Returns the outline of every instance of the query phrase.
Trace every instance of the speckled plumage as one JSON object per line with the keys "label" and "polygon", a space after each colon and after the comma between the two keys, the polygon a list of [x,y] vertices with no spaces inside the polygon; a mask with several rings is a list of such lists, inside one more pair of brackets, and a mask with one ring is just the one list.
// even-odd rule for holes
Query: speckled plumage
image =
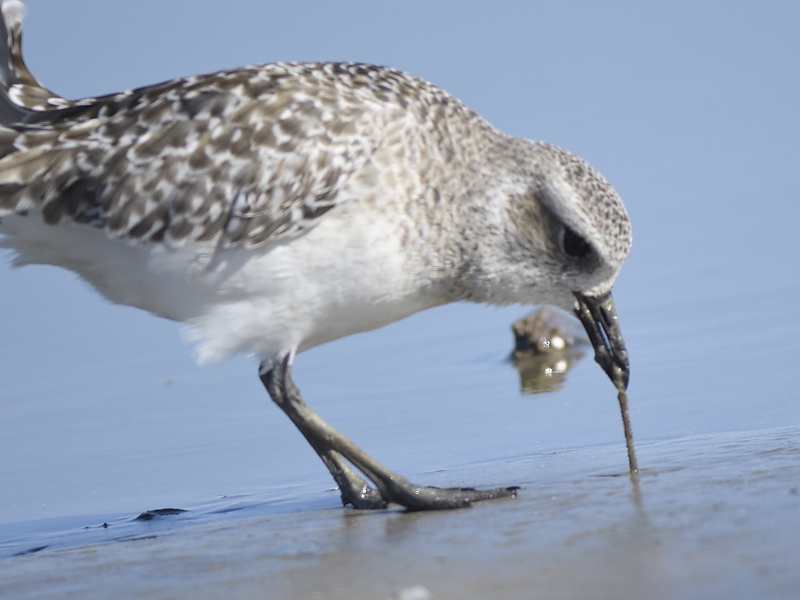
{"label": "speckled plumage", "polygon": [[[214,241],[225,247],[240,244],[252,247],[302,231],[338,203],[349,200],[340,193],[355,173],[383,168],[380,159],[412,159],[422,181],[417,193],[426,194],[457,177],[459,184],[468,185],[463,170],[477,167],[504,138],[459,101],[429,83],[393,69],[360,64],[272,64],[184,78],[104,97],[69,101],[46,90],[28,73],[19,50],[20,22],[11,27],[13,46],[8,55],[19,82],[11,85],[9,97],[21,110],[17,123],[0,128],[0,210],[7,213],[40,209],[47,223],[55,224],[63,217],[105,229],[109,234],[140,242],[168,241],[173,244]],[[599,199],[608,187],[588,165],[562,150],[551,149],[566,170]],[[615,198],[601,217],[617,217],[619,252],[625,252],[627,218]],[[380,157],[393,147],[395,156]]]}
{"label": "speckled plumage", "polygon": [[[21,52],[20,2],[3,3],[6,46],[0,54],[0,244],[16,251],[16,264],[49,263],[73,270],[111,300],[190,324],[201,360],[218,360],[240,351],[260,357],[263,374],[301,350],[353,333],[378,327],[429,307],[460,300],[493,303],[550,303],[572,311],[585,298],[607,295],[631,245],[630,223],[623,204],[611,186],[590,165],[563,149],[502,134],[454,97],[430,83],[391,68],[360,64],[324,63],[278,63],[182,78],[109,96],[70,101],[47,90],[26,69]],[[622,360],[627,381],[627,354]]]}

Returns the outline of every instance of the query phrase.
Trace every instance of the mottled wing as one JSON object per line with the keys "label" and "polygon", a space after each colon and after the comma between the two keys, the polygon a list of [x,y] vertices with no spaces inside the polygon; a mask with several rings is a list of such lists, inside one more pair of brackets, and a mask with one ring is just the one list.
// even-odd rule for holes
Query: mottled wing
{"label": "mottled wing", "polygon": [[370,92],[362,92],[379,73],[362,73],[365,83],[356,84],[358,65],[268,65],[182,79],[103,98],[81,100],[59,109],[47,109],[27,118],[25,123],[0,126],[0,215],[40,210],[46,222],[54,224],[65,218],[104,229],[111,235],[141,242],[166,242],[176,245],[198,242],[253,246],[303,230],[343,199],[339,194],[350,175],[363,165],[376,143],[369,133],[382,105]]}

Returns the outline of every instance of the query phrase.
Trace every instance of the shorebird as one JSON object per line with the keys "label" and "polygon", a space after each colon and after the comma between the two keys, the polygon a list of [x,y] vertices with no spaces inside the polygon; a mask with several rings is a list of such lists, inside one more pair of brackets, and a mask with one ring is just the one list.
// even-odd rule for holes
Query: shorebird
{"label": "shorebird", "polygon": [[287,414],[330,470],[346,507],[379,508],[393,502],[413,510],[463,507],[477,501],[516,495],[516,487],[492,489],[422,487],[381,466],[307,407],[290,375],[296,353],[353,333],[373,329],[428,308],[452,302],[551,304],[575,313],[588,331],[598,362],[619,388],[627,387],[629,364],[610,290],[631,245],[630,221],[618,194],[593,167],[564,149],[503,134],[450,94],[421,79],[388,67],[345,63],[278,63],[187,77],[106,96],[72,101],[50,92],[27,71],[21,52],[21,2],[13,0],[2,3],[4,44],[0,58],[0,229],[3,246],[14,251],[16,265],[43,263],[71,269],[109,300],[190,325],[200,362],[217,361],[241,352],[259,359],[259,376],[273,401]]}

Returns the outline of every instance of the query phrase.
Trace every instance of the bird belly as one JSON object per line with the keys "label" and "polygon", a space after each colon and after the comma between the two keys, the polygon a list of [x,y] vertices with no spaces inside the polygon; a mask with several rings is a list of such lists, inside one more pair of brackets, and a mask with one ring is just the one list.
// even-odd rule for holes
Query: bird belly
{"label": "bird belly", "polygon": [[214,304],[204,315],[190,321],[201,362],[216,361],[238,352],[257,355],[267,363],[282,352],[303,350],[355,333],[377,328],[443,302],[428,292],[424,281],[413,275],[408,256],[400,247],[401,236],[395,228],[365,214],[353,214],[342,207],[304,235],[284,241],[279,241],[257,252],[237,248],[221,252],[221,259],[232,267],[219,288],[226,296],[226,301]]}
{"label": "bird belly", "polygon": [[281,353],[301,351],[350,334],[380,327],[440,302],[420,291],[420,282],[409,274],[407,259],[400,250],[398,233],[369,215],[342,211],[343,219],[332,214],[307,233],[256,248],[218,248],[211,244],[195,244],[175,247],[153,243],[138,243],[108,236],[104,231],[65,220],[55,225],[46,224],[38,214],[4,216],[0,224],[0,246],[11,248],[16,254],[14,265],[51,264],[72,270],[110,301],[143,309],[151,313],[188,324],[187,339],[194,342],[200,363],[217,362],[237,353],[253,354],[267,362]]}

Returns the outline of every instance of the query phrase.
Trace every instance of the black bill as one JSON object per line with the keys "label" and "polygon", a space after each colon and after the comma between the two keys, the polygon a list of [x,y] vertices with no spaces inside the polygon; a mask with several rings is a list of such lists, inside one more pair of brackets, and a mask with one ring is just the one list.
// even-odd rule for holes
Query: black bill
{"label": "black bill", "polygon": [[611,293],[607,293],[596,297],[575,293],[576,301],[575,314],[582,323],[595,350],[595,360],[604,370],[617,388],[621,390],[627,389],[629,378],[629,362],[627,350],[622,336],[618,317]]}

